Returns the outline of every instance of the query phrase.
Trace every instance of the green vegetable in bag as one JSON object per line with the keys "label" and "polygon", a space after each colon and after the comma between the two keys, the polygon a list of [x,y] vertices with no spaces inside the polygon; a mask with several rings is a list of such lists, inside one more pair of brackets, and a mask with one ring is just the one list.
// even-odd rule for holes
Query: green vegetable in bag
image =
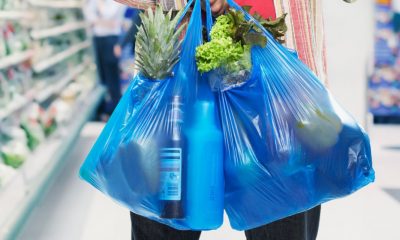
{"label": "green vegetable in bag", "polygon": [[[205,43],[196,49],[196,60],[199,72],[208,72],[213,70],[222,68],[222,71],[225,75],[234,73],[244,75],[242,71],[250,72],[252,66],[250,50],[252,46],[259,46],[264,47],[267,43],[267,39],[259,28],[253,23],[246,20],[244,14],[231,8],[226,14],[218,17],[210,32],[211,41]],[[287,28],[285,21],[286,14],[274,20],[262,20],[261,23],[280,43],[284,42],[284,38]],[[260,18],[257,14],[255,18]]]}
{"label": "green vegetable in bag", "polygon": [[295,129],[296,134],[299,139],[303,144],[314,152],[319,153],[323,152],[334,146],[337,142],[341,131],[343,126],[341,120],[337,115],[330,111],[326,110],[317,109],[312,112],[307,120],[299,121],[298,122]]}

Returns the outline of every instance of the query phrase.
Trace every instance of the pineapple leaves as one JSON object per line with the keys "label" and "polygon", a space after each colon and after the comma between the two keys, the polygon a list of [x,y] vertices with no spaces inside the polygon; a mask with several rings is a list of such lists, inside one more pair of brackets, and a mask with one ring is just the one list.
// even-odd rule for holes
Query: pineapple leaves
{"label": "pineapple leaves", "polygon": [[157,79],[161,80],[172,76],[174,67],[180,61],[180,50],[182,43],[180,37],[185,26],[183,25],[177,27],[178,21],[182,13],[181,11],[176,17],[172,17],[172,10],[165,14],[160,6],[157,6],[155,10],[149,8],[146,13],[141,13],[142,24],[139,28],[136,38],[136,68],[146,77],[152,79]]}

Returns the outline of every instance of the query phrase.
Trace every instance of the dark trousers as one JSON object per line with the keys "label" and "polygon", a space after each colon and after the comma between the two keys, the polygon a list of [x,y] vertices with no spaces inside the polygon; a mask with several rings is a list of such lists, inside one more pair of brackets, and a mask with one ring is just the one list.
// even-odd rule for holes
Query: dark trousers
{"label": "dark trousers", "polygon": [[[282,219],[272,223],[253,229],[245,231],[245,233],[247,240],[315,240],[318,232],[321,207],[319,206],[308,211]],[[201,233],[200,231],[180,231],[154,221],[144,218],[131,212],[132,232],[132,240],[199,240]]]}
{"label": "dark trousers", "polygon": [[94,44],[98,74],[101,82],[106,88],[108,93],[109,105],[103,102],[99,109],[100,113],[105,113],[110,115],[114,110],[118,103],[121,97],[120,82],[120,72],[118,62],[118,58],[114,54],[113,48],[117,44],[118,40],[118,36],[106,36],[102,37],[94,37]]}

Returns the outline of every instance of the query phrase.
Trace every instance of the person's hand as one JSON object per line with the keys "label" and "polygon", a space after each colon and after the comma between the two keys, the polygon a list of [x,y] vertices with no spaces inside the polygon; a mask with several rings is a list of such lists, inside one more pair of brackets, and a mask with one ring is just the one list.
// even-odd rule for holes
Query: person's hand
{"label": "person's hand", "polygon": [[210,0],[211,9],[213,14],[217,16],[223,14],[228,7],[226,0]]}
{"label": "person's hand", "polygon": [[113,51],[114,51],[114,55],[118,58],[121,56],[122,52],[121,46],[117,44],[116,46],[115,44]]}

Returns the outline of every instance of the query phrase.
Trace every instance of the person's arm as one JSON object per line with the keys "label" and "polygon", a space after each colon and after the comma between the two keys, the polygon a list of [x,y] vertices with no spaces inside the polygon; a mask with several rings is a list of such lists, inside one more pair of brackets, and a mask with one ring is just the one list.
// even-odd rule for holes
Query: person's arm
{"label": "person's arm", "polygon": [[149,7],[153,7],[156,6],[157,2],[154,0],[115,0],[115,1],[130,7],[145,10],[149,8]]}

